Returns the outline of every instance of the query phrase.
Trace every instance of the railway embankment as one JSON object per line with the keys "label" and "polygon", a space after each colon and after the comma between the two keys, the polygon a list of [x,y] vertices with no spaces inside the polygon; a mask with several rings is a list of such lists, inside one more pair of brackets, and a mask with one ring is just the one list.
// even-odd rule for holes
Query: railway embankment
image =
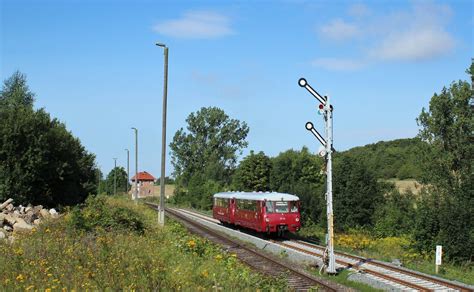
{"label": "railway embankment", "polygon": [[56,220],[47,220],[38,226],[15,236],[13,243],[0,239],[0,267],[9,267],[0,274],[0,291],[24,290],[28,291],[39,290],[66,291],[73,290],[142,290],[149,291],[164,290],[207,291],[211,290],[228,291],[268,290],[283,291],[288,289],[285,279],[267,277],[255,272],[238,260],[235,254],[224,251],[210,241],[189,233],[181,224],[168,219],[164,228],[159,228],[156,223],[156,212],[140,204],[136,205],[126,199],[114,197],[92,197],[80,208],[75,208],[65,213]]}

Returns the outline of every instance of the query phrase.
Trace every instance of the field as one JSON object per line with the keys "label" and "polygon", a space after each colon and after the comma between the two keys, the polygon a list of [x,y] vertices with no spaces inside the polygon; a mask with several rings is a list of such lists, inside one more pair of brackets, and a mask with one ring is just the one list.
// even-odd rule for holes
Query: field
{"label": "field", "polygon": [[395,184],[395,186],[398,190],[399,192],[404,193],[410,190],[413,194],[418,195],[421,190],[421,184],[417,181],[413,179],[407,179],[403,180],[395,179],[388,179],[387,181]]}

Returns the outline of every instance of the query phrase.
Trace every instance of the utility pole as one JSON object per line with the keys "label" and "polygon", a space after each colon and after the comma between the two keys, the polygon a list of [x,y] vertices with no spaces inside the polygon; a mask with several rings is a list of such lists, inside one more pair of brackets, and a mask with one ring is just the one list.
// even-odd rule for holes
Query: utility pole
{"label": "utility pole", "polygon": [[326,173],[327,177],[326,188],[327,212],[327,223],[328,233],[326,245],[326,248],[328,256],[327,263],[325,260],[326,270],[327,274],[336,274],[334,250],[334,235],[333,212],[333,208],[332,195],[333,191],[332,184],[332,152],[334,151],[333,144],[333,107],[330,102],[330,98],[327,96],[322,96],[308,84],[304,78],[300,78],[298,82],[299,85],[304,88],[320,102],[319,108],[319,112],[324,115],[326,140],[316,130],[311,122],[306,122],[306,129],[312,133],[322,145],[318,152],[320,156],[325,157],[326,161]]}
{"label": "utility pole", "polygon": [[117,166],[117,158],[113,158],[114,160],[114,195],[116,195],[116,174],[117,168],[116,170]]}
{"label": "utility pole", "polygon": [[125,149],[125,150],[127,153],[127,178],[126,189],[126,193],[128,193],[129,189],[129,182],[130,178],[129,171],[129,149]]}
{"label": "utility pole", "polygon": [[138,195],[138,129],[134,127],[130,128],[133,129],[135,132],[135,176],[134,187],[134,191],[132,195],[132,199],[137,203]]}
{"label": "utility pole", "polygon": [[161,163],[161,167],[160,190],[160,207],[158,213],[158,221],[159,225],[164,226],[164,222],[165,218],[164,214],[165,188],[165,169],[166,147],[166,127],[167,105],[167,94],[168,72],[168,48],[165,44],[161,43],[156,43],[156,45],[164,48],[164,73],[163,96],[163,105],[162,112],[163,110],[162,127],[162,140]]}

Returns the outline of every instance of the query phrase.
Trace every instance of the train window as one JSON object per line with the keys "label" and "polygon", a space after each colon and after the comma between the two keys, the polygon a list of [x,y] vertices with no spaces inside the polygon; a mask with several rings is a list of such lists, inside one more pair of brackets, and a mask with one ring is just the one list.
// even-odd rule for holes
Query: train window
{"label": "train window", "polygon": [[276,201],[275,204],[275,209],[276,213],[287,213],[289,210],[288,206],[288,202],[286,201]]}
{"label": "train window", "polygon": [[223,207],[227,208],[228,206],[229,199],[228,201],[228,199],[220,198],[215,198],[215,206],[218,207]]}
{"label": "train window", "polygon": [[289,212],[298,212],[298,208],[297,201],[291,201],[290,204],[290,209],[291,211]]}
{"label": "train window", "polygon": [[266,213],[274,213],[274,211],[273,202],[269,201],[266,201]]}
{"label": "train window", "polygon": [[257,210],[256,203],[256,201],[244,200],[239,200],[238,199],[237,204],[238,209],[242,210],[255,211]]}

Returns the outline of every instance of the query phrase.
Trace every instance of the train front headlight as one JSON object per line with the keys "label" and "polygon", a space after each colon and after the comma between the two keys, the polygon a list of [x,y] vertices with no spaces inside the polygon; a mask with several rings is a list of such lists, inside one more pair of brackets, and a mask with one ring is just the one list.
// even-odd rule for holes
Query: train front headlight
{"label": "train front headlight", "polygon": [[268,222],[270,221],[269,218],[265,218],[265,222],[269,223]]}
{"label": "train front headlight", "polygon": [[296,218],[296,222],[299,222],[300,219],[298,218]]}

